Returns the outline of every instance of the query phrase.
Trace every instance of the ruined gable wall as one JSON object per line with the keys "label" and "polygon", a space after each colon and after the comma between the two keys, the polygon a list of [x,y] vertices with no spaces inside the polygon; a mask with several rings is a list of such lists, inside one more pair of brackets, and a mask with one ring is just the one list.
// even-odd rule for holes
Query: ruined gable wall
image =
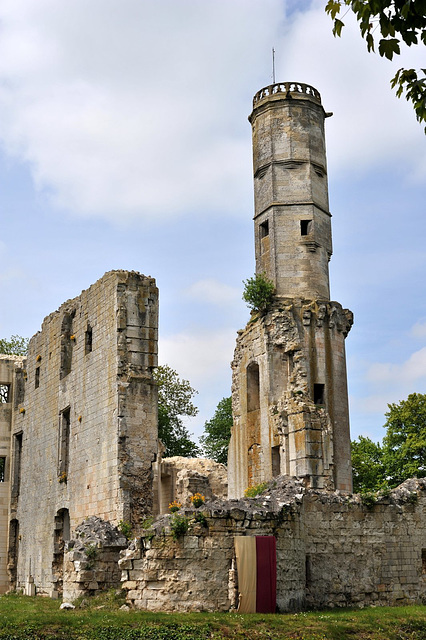
{"label": "ruined gable wall", "polygon": [[[63,542],[70,534],[66,524],[60,522],[61,510],[68,510],[71,531],[87,517],[93,514],[114,522],[131,517],[132,490],[131,475],[149,476],[151,463],[156,451],[155,389],[149,379],[149,370],[140,337],[126,336],[143,323],[150,295],[156,310],[158,294],[153,279],[127,272],[110,272],[78,297],[63,304],[59,310],[46,318],[41,331],[32,338],[29,348],[25,397],[21,405],[25,413],[18,412],[14,432],[22,436],[19,496],[12,495],[12,509],[18,521],[21,538],[18,561],[17,584],[21,586],[31,570],[38,591],[60,590]],[[145,501],[149,503],[151,497],[144,477]],[[144,372],[145,378],[137,378]],[[151,439],[149,448],[146,439]]]}

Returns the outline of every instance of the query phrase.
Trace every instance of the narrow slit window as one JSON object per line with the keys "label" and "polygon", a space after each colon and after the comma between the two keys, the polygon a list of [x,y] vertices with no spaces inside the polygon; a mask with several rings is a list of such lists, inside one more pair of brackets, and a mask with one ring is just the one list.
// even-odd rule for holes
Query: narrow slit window
{"label": "narrow slit window", "polygon": [[39,388],[40,384],[40,366],[37,366],[35,370],[35,389]]}
{"label": "narrow slit window", "polygon": [[426,573],[426,549],[422,549],[421,551],[422,565],[422,574],[425,575]]}
{"label": "narrow slit window", "polygon": [[92,343],[93,335],[92,328],[89,324],[85,333],[85,355],[89,354],[88,353],[92,352],[92,347],[93,347]]}
{"label": "narrow slit window", "polygon": [[59,436],[58,468],[58,475],[65,483],[68,470],[69,456],[70,430],[70,409],[69,407],[60,413]]}
{"label": "narrow slit window", "polygon": [[0,403],[8,403],[10,400],[10,385],[8,384],[0,384]]}
{"label": "narrow slit window", "polygon": [[0,483],[1,483],[5,482],[6,470],[6,457],[2,456],[0,456]]}
{"label": "narrow slit window", "polygon": [[22,446],[23,440],[23,436],[22,432],[14,435],[13,452],[14,450],[13,476],[12,497],[17,498],[20,490],[21,470]]}
{"label": "narrow slit window", "polygon": [[259,225],[260,238],[262,239],[269,235],[269,222],[270,221],[266,220]]}
{"label": "narrow slit window", "polygon": [[306,236],[311,232],[312,228],[312,220],[301,220],[300,222],[301,236]]}
{"label": "narrow slit window", "polygon": [[324,405],[325,403],[325,385],[316,383],[314,385],[314,404],[319,405]]}

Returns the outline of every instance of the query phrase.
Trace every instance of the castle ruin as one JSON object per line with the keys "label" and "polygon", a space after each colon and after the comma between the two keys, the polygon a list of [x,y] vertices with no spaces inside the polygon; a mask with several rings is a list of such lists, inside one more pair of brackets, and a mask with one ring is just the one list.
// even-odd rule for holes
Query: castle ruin
{"label": "castle ruin", "polygon": [[[352,493],[345,340],[353,322],[352,313],[330,300],[328,266],[332,251],[324,128],[325,112],[315,88],[301,83],[278,83],[260,90],[254,98],[252,115],[255,198],[255,237],[256,273],[266,275],[275,285],[274,301],[265,312],[254,314],[245,328],[239,332],[232,367],[233,425],[228,464],[229,499],[225,499],[226,483],[222,468],[209,460],[162,459],[157,427],[157,389],[152,370],[157,366],[158,294],[154,279],[134,272],[111,271],[76,298],[65,303],[44,320],[41,331],[31,339],[27,357],[0,356],[0,593],[10,588],[68,599],[121,585],[131,605],[148,610],[288,611],[305,607],[409,603],[426,599],[426,480],[413,480],[368,504]],[[177,497],[182,504],[181,515],[188,527],[177,536],[167,505]],[[253,499],[242,498],[247,487],[267,483],[267,491]],[[121,521],[130,524],[137,537],[129,544],[117,527]],[[208,498],[202,510],[190,506],[189,496],[199,491]],[[268,570],[252,558],[258,543],[268,561]],[[248,573],[262,599],[245,591]],[[146,515],[158,516],[147,531]]]}

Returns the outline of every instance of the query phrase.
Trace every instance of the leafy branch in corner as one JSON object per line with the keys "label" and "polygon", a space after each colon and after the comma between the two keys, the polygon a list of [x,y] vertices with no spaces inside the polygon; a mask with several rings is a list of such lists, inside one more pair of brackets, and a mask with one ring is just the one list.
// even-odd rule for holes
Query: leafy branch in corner
{"label": "leafy branch in corner", "polygon": [[[377,50],[380,56],[392,60],[395,55],[399,55],[401,41],[408,46],[422,44],[426,44],[426,0],[328,0],[325,9],[333,21],[333,35],[340,37],[344,26],[343,17],[350,10],[354,13],[358,22],[362,38],[366,41],[368,52],[375,52],[376,43],[373,33],[380,33]],[[405,94],[406,99],[412,103],[418,123],[426,123],[426,67],[419,70],[400,68],[391,81],[391,87],[395,89],[398,98]],[[341,17],[341,9],[347,6],[345,14]]]}

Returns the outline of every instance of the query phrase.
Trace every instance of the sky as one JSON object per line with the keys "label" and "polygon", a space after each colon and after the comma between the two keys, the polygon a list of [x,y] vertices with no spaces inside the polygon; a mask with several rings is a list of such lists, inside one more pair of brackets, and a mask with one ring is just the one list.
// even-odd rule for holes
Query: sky
{"label": "sky", "polygon": [[408,102],[396,98],[388,83],[399,67],[424,67],[424,46],[406,48],[392,63],[368,52],[351,12],[346,15],[342,38],[333,38],[331,20],[324,12],[325,0],[72,0],[1,0],[0,11],[0,337],[31,336],[40,329],[43,318],[112,269],[136,270],[156,278],[160,291],[160,364],[169,364],[198,391],[199,414],[188,423],[189,430],[199,437],[221,398],[230,395],[232,357],[237,330],[244,327],[250,314],[241,298],[244,280],[254,274],[253,203],[250,114],[253,94],[272,82],[272,46],[275,50],[276,80],[306,82],[320,91],[325,110],[335,114],[325,121],[334,252],[330,265],[331,298],[354,312],[354,325],[346,341],[352,438],[365,435],[378,442],[383,436],[387,404],[405,399],[410,392],[426,393],[426,216],[426,139]]}

